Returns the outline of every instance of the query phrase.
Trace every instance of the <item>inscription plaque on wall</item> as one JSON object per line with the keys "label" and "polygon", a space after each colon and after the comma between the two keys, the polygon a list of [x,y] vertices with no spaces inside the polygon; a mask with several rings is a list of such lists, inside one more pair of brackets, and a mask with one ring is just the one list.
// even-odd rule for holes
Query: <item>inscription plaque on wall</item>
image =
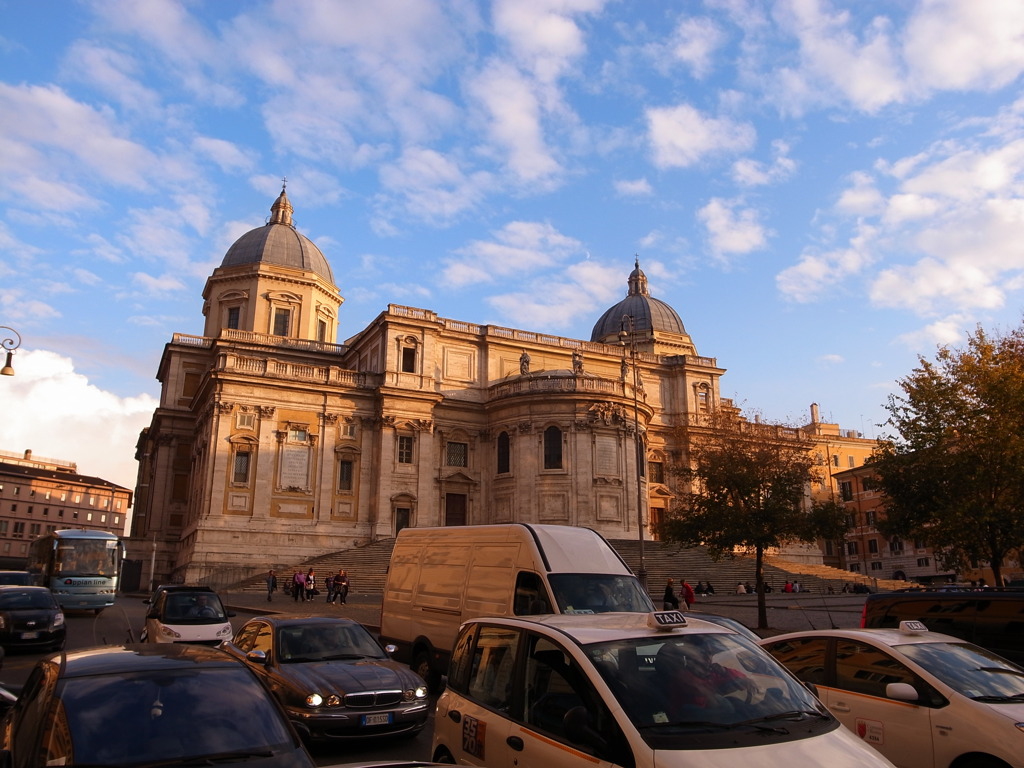
{"label": "inscription plaque on wall", "polygon": [[608,436],[601,436],[596,439],[595,446],[595,468],[596,474],[603,476],[616,476],[619,474],[618,449],[618,443],[616,438]]}
{"label": "inscription plaque on wall", "polygon": [[304,489],[308,488],[309,463],[309,449],[305,446],[289,446],[285,445],[282,451],[280,475],[280,487],[285,488],[295,487]]}
{"label": "inscription plaque on wall", "polygon": [[233,494],[229,494],[228,507],[231,511],[246,511],[248,508],[248,495],[244,494]]}

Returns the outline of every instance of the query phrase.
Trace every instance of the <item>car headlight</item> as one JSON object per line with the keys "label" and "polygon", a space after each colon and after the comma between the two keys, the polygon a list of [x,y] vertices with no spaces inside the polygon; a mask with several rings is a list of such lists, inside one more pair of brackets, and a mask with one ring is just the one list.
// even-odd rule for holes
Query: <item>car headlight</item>
{"label": "car headlight", "polygon": [[161,624],[159,627],[159,633],[164,636],[170,638],[175,639],[179,639],[181,636],[181,634],[170,627],[166,625]]}
{"label": "car headlight", "polygon": [[321,706],[323,702],[323,697],[318,693],[312,693],[306,696],[305,702],[306,706],[313,708]]}
{"label": "car headlight", "polygon": [[7,625],[6,616],[2,615],[0,615],[0,630],[5,630],[7,629]]}
{"label": "car headlight", "polygon": [[414,689],[406,689],[403,694],[404,701],[412,701],[426,698],[427,694],[426,688],[422,686],[419,686]]}
{"label": "car headlight", "polygon": [[58,628],[64,625],[65,621],[64,613],[58,611],[53,618],[52,625],[54,629]]}
{"label": "car headlight", "polygon": [[230,637],[232,634],[232,630],[231,625],[227,624],[218,631],[216,636],[219,638],[222,637]]}

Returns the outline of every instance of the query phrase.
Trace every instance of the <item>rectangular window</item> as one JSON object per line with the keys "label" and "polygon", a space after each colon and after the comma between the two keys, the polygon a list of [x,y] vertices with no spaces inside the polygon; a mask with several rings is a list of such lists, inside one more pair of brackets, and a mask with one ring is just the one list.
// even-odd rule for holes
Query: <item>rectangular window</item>
{"label": "rectangular window", "polygon": [[5,536],[8,534],[9,526],[9,521],[5,520],[0,520],[0,535]]}
{"label": "rectangular window", "polygon": [[401,368],[402,372],[416,373],[416,349],[412,347],[407,347],[402,349],[402,353]]}
{"label": "rectangular window", "polygon": [[855,467],[855,457],[851,455],[849,456],[848,457],[848,466],[851,468]]}
{"label": "rectangular window", "polygon": [[356,434],[356,428],[355,424],[350,423],[348,424],[344,424],[341,429],[341,433],[343,437],[354,438]]}
{"label": "rectangular window", "polygon": [[273,335],[285,337],[289,335],[291,314],[291,310],[284,308],[276,308],[274,312]]}
{"label": "rectangular window", "polygon": [[236,451],[234,460],[233,479],[233,483],[238,484],[247,484],[249,479],[250,463],[251,455],[249,451]]}
{"label": "rectangular window", "polygon": [[338,489],[344,491],[349,491],[353,490],[354,463],[352,460],[344,459],[339,462],[339,480]]}
{"label": "rectangular window", "polygon": [[870,510],[865,513],[865,518],[867,526],[874,526],[876,522],[876,513],[874,510]]}
{"label": "rectangular window", "polygon": [[871,564],[871,570],[876,571],[882,570],[883,565],[881,561],[873,561]]}
{"label": "rectangular window", "polygon": [[308,439],[308,432],[305,428],[299,427],[294,427],[289,429],[288,436],[289,442],[298,443],[305,443]]}
{"label": "rectangular window", "polygon": [[318,320],[317,325],[317,340],[320,342],[325,342],[327,339],[327,323],[322,320]]}
{"label": "rectangular window", "polygon": [[826,556],[834,556],[834,546],[832,540],[825,540],[825,552]]}
{"label": "rectangular window", "polygon": [[930,560],[927,556],[923,558],[917,558],[917,565],[921,567],[925,567],[930,565]]}
{"label": "rectangular window", "polygon": [[240,307],[229,307],[227,311],[227,328],[232,329],[238,329],[240,321]]}
{"label": "rectangular window", "polygon": [[843,501],[851,501],[853,498],[853,485],[851,481],[840,482],[840,494]]}
{"label": "rectangular window", "polygon": [[839,467],[840,465],[840,458],[838,454],[832,456],[832,462],[834,467]]}
{"label": "rectangular window", "polygon": [[255,428],[255,414],[251,413],[238,413],[236,416],[236,427],[239,429],[244,429],[251,430]]}
{"label": "rectangular window", "polygon": [[848,541],[847,544],[847,553],[850,555],[858,555],[858,543],[855,541]]}
{"label": "rectangular window", "polygon": [[879,552],[878,539],[870,539],[868,542],[868,547],[869,553],[876,554]]}
{"label": "rectangular window", "polygon": [[398,441],[398,462],[405,464],[413,464],[413,454],[414,440],[412,436],[399,436]]}
{"label": "rectangular window", "polygon": [[902,540],[898,538],[893,538],[890,542],[890,551],[894,553],[902,553],[904,549],[904,545]]}
{"label": "rectangular window", "polygon": [[468,467],[468,444],[460,442],[448,442],[446,445],[446,466]]}
{"label": "rectangular window", "polygon": [[658,462],[652,461],[648,463],[650,474],[650,482],[655,483],[664,484],[664,467],[663,462]]}
{"label": "rectangular window", "polygon": [[31,523],[29,530],[30,535],[34,537],[38,537],[41,532],[41,524],[35,523]]}
{"label": "rectangular window", "polygon": [[15,521],[13,525],[13,535],[15,538],[19,538],[24,537],[25,523],[20,521]]}

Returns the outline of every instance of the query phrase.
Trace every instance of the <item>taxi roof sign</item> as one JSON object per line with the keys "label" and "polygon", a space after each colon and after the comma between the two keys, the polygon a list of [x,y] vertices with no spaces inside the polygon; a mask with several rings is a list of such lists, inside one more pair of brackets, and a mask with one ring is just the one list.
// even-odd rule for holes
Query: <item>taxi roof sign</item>
{"label": "taxi roof sign", "polygon": [[928,632],[927,626],[921,622],[916,620],[902,620],[899,625],[899,630],[901,634],[916,635]]}
{"label": "taxi roof sign", "polygon": [[683,613],[677,610],[648,613],[647,628],[659,630],[670,630],[677,627],[683,627],[687,626],[687,621]]}

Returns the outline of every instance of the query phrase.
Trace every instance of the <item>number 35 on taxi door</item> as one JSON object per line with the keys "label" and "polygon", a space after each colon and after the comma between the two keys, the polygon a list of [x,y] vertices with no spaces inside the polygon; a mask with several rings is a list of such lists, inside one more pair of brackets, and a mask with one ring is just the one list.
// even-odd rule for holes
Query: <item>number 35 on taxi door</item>
{"label": "number 35 on taxi door", "polygon": [[464,752],[482,760],[484,759],[484,749],[485,743],[486,723],[478,720],[472,717],[463,717],[462,742],[462,748]]}

